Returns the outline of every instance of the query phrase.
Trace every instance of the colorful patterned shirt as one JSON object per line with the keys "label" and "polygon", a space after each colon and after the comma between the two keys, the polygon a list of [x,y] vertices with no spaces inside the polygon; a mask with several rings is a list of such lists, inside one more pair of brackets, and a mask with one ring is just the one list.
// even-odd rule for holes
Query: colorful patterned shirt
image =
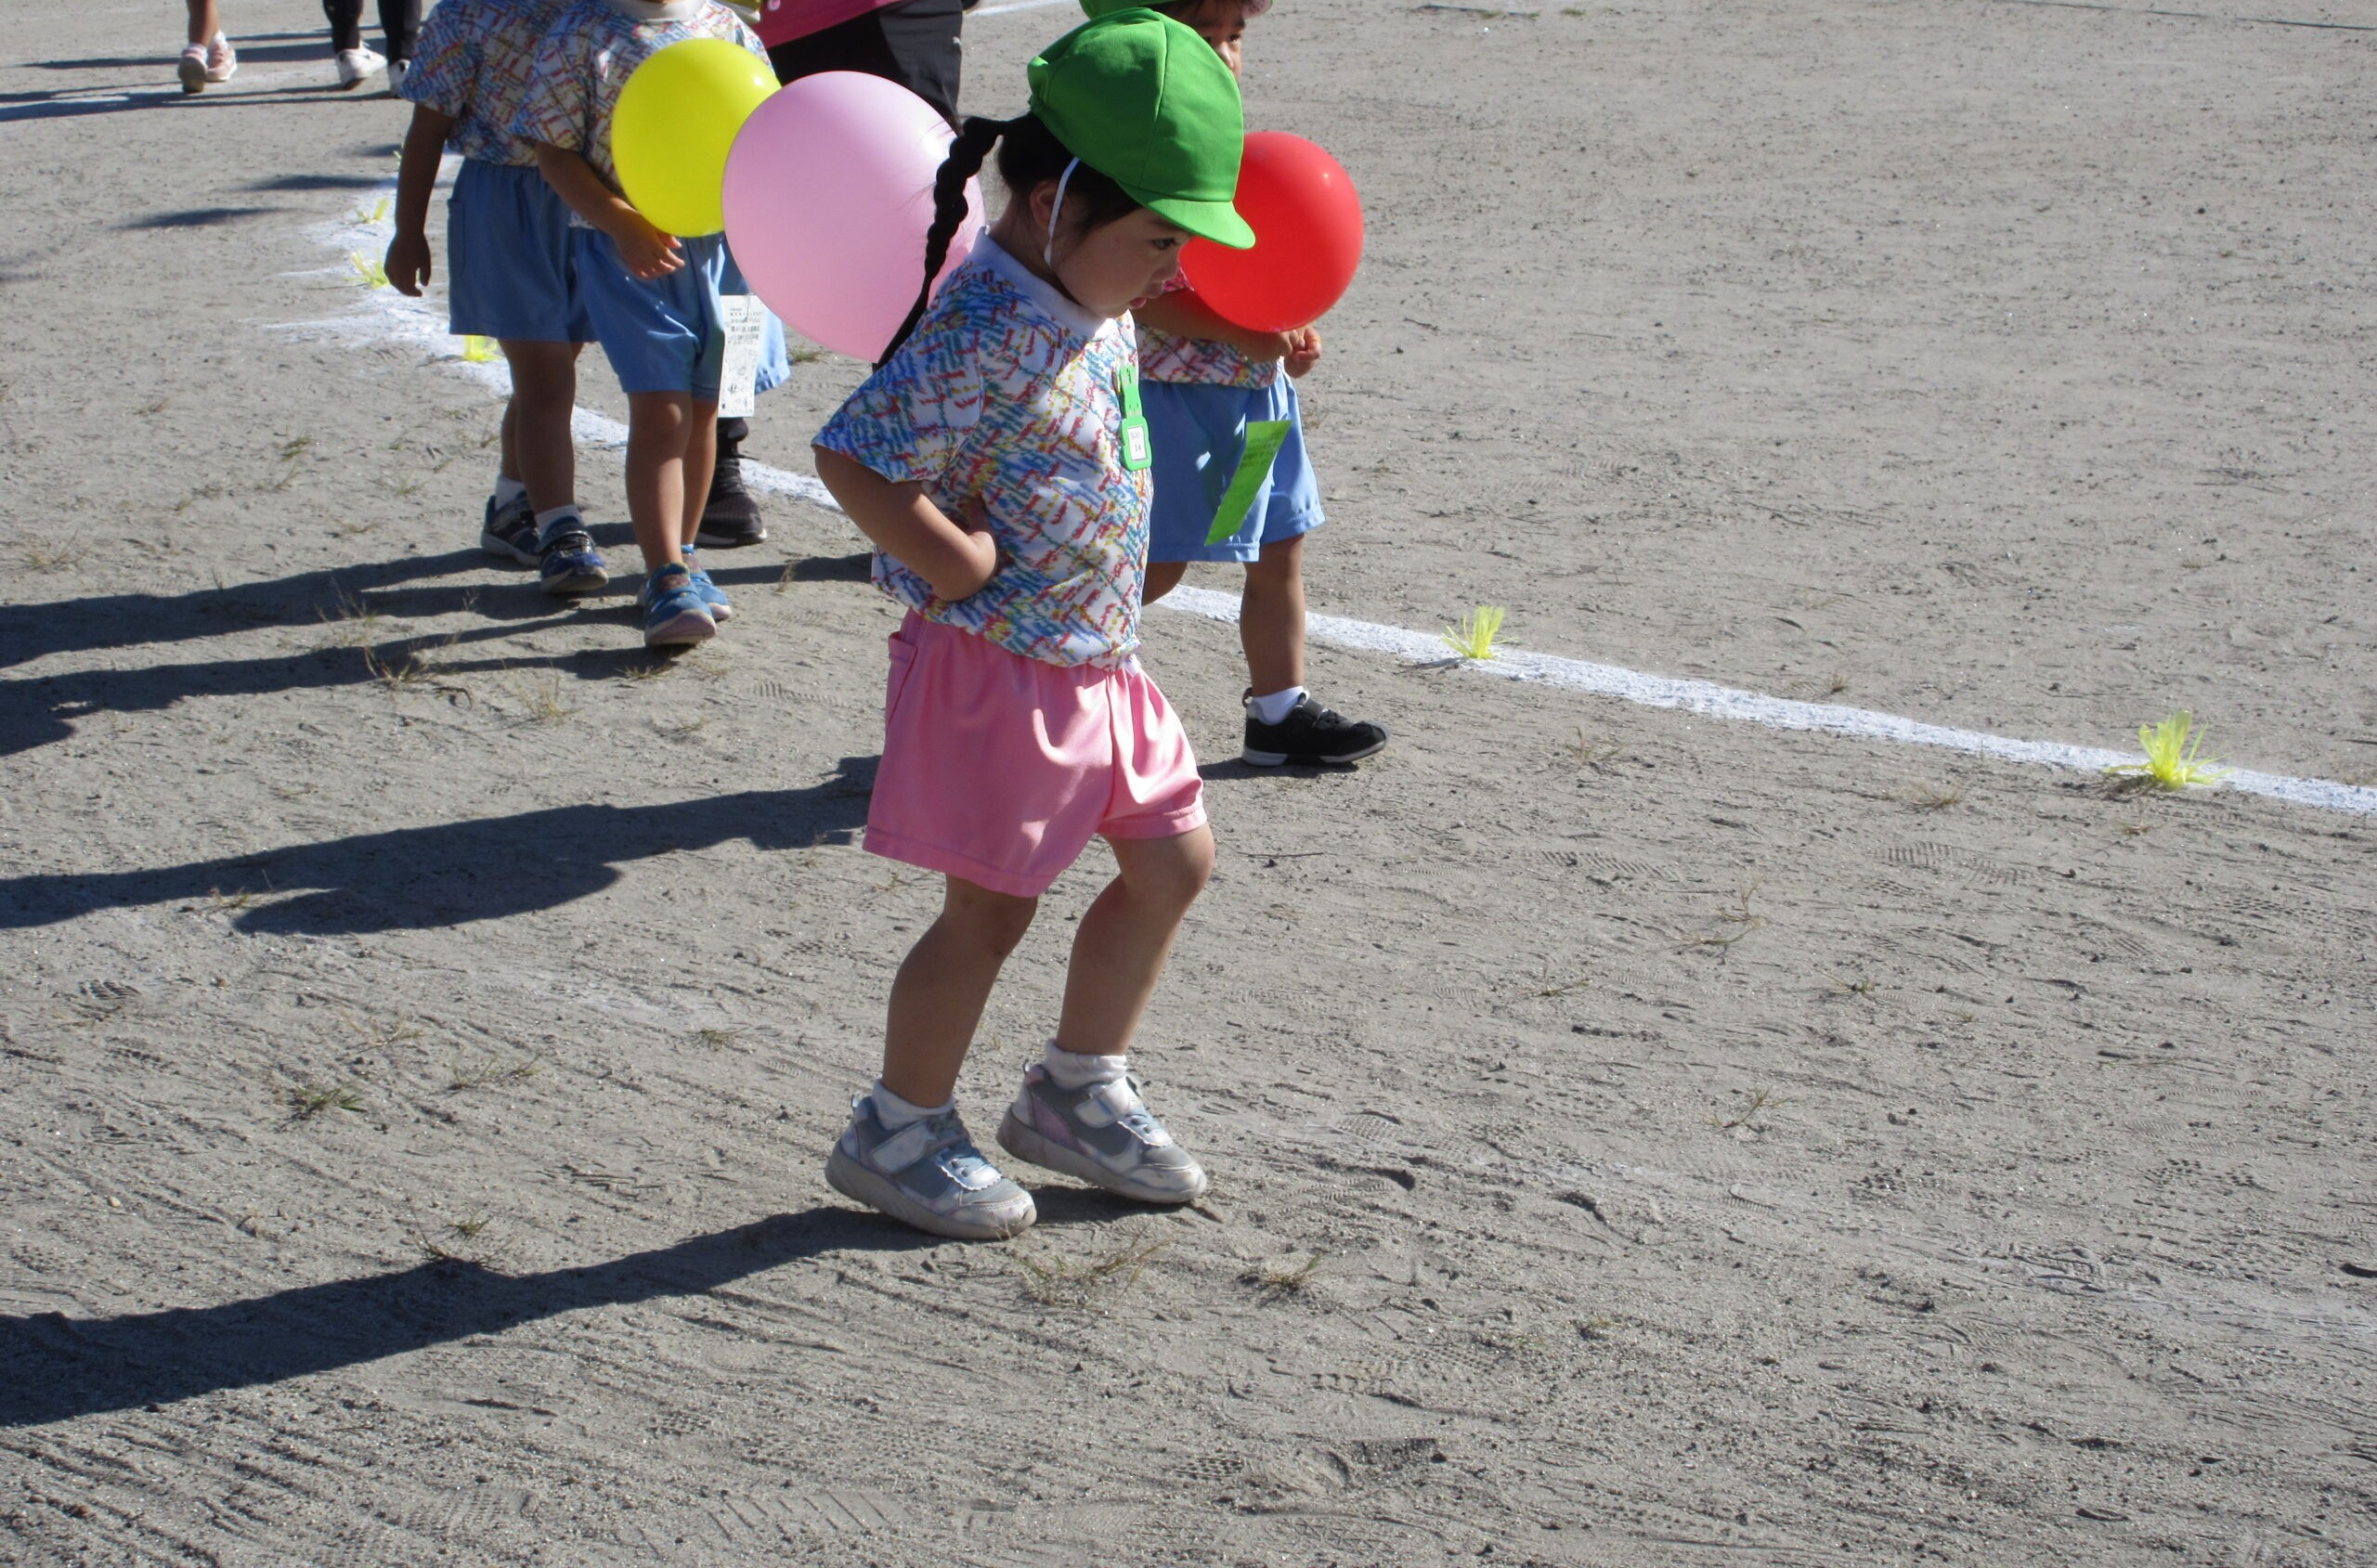
{"label": "colorful patterned shirt", "polygon": [[[1141,379],[1160,382],[1215,385],[1254,390],[1272,386],[1284,371],[1282,360],[1254,361],[1231,343],[1218,340],[1175,336],[1150,326],[1139,327]],[[1163,291],[1168,295],[1191,290],[1186,276],[1176,275]]]}
{"label": "colorful patterned shirt", "polygon": [[[755,34],[733,11],[712,0],[681,0],[666,5],[631,0],[572,0],[544,36],[538,50],[531,86],[511,128],[515,136],[582,154],[598,176],[616,192],[621,189],[610,148],[611,128],[620,92],[638,64],[669,45],[694,38],[724,38],[765,58]],[[571,227],[590,227],[573,212]]]}
{"label": "colorful patterned shirt", "polygon": [[943,287],[910,340],[844,403],[815,440],[893,482],[921,481],[937,505],[955,517],[971,499],[982,502],[1002,562],[987,586],[963,601],[938,600],[922,577],[878,551],[872,574],[880,590],[927,618],[979,635],[1020,655],[1063,667],[1128,667],[1136,652],[1148,538],[1150,475],[1123,469],[1119,448],[1123,386],[1139,372],[1131,325],[1085,312],[985,237]]}
{"label": "colorful patterned shirt", "polygon": [[540,41],[569,0],[442,0],[421,26],[412,62],[397,95],[454,120],[448,145],[466,158],[495,164],[534,166],[534,147],[512,133],[512,126],[527,94]]}

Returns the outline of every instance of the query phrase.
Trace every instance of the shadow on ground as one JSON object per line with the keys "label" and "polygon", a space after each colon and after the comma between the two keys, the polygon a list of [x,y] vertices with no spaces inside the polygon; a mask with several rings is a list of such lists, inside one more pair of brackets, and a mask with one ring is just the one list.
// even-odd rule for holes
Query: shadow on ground
{"label": "shadow on ground", "polygon": [[[589,681],[644,673],[656,658],[635,639],[631,590],[638,580],[630,554],[613,563],[625,576],[607,595],[565,602],[539,592],[533,574],[514,571],[495,581],[430,582],[487,566],[477,551],[452,551],[172,595],[116,594],[72,603],[0,604],[0,667],[49,656],[206,639],[266,627],[317,629],[330,645],[293,654],[81,670],[0,681],[0,757],[71,739],[75,720],[103,713],[155,711],[192,696],[250,695],[365,683],[380,677],[364,654],[367,646],[382,669],[404,669],[417,657],[452,677],[547,667]],[[617,621],[618,646],[561,654],[518,653],[467,659],[454,650],[589,617]],[[861,555],[720,568],[714,576],[737,590],[757,592],[788,581],[865,581],[868,557]],[[488,624],[454,632],[398,636],[378,630],[375,620],[416,621],[468,613]]]}
{"label": "shadow on ground", "polygon": [[782,1265],[837,1251],[903,1251],[939,1245],[936,1239],[851,1210],[819,1207],[592,1265],[513,1277],[466,1263],[431,1262],[398,1272],[293,1289],[244,1301],[111,1318],[71,1319],[58,1312],[0,1317],[0,1428],[37,1425],[108,1411],[125,1410],[334,1370],[585,1309],[693,1295]]}
{"label": "shadow on ground", "polygon": [[236,912],[233,924],[245,932],[327,935],[443,927],[558,907],[611,887],[630,862],[742,839],[763,851],[850,842],[865,817],[877,758],[842,758],[831,779],[799,789],[747,792],[649,806],[571,805],[518,814],[365,834],[251,855],[153,870],[26,875],[0,879],[0,930],[59,924],[93,910],[201,900]]}

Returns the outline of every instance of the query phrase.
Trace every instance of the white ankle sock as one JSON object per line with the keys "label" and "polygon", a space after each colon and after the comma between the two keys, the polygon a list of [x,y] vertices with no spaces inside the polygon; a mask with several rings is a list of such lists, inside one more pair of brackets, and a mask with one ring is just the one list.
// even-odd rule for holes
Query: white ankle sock
{"label": "white ankle sock", "polygon": [[1276,724],[1283,720],[1307,693],[1305,687],[1295,686],[1275,693],[1250,697],[1246,704],[1248,710],[1260,723]]}
{"label": "white ankle sock", "polygon": [[576,505],[569,503],[559,507],[538,512],[535,515],[539,539],[548,538],[560,520],[566,519],[573,525],[582,526],[582,519]]}
{"label": "white ankle sock", "polygon": [[1069,1052],[1051,1040],[1044,1051],[1044,1063],[1050,1076],[1062,1089],[1074,1090],[1100,1083],[1119,1082],[1127,1075],[1127,1056],[1124,1055],[1086,1055]]}
{"label": "white ankle sock", "polygon": [[954,1109],[954,1099],[940,1107],[919,1107],[890,1091],[878,1078],[870,1093],[877,1118],[887,1129],[897,1131],[936,1115]]}
{"label": "white ankle sock", "polygon": [[526,496],[526,487],[522,481],[499,475],[494,491],[494,499],[499,507],[505,506]]}

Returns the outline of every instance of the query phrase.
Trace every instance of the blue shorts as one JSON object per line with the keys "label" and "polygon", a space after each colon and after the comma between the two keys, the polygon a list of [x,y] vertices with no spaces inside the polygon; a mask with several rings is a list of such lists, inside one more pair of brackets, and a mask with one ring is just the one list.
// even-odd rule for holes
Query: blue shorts
{"label": "blue shorts", "polygon": [[[1214,385],[1142,382],[1142,398],[1153,451],[1150,560],[1155,562],[1250,562],[1259,558],[1265,545],[1301,536],[1324,522],[1318,488],[1304,446],[1299,402],[1292,381],[1283,374],[1271,387],[1253,390]],[[1243,452],[1250,421],[1290,421],[1291,428],[1239,531],[1210,546],[1205,541]]]}
{"label": "blue shorts", "polygon": [[[684,266],[651,281],[636,279],[622,262],[615,241],[599,230],[581,227],[572,231],[579,284],[594,330],[625,393],[684,393],[699,403],[717,400],[725,343],[720,301],[723,293],[748,292],[721,235],[681,239]],[[789,378],[789,363],[781,325],[771,314],[756,383],[764,392]]]}
{"label": "blue shorts", "polygon": [[503,340],[584,343],[595,337],[577,285],[567,207],[537,168],[504,165],[465,159],[454,184],[448,209],[448,287],[450,331]]}

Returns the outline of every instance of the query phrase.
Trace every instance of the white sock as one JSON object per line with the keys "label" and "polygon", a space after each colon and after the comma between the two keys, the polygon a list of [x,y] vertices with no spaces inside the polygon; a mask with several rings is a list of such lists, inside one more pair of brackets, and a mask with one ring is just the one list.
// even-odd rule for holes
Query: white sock
{"label": "white sock", "polygon": [[1124,1055],[1086,1055],[1069,1052],[1052,1041],[1045,1047],[1044,1061],[1049,1075],[1062,1089],[1075,1090],[1097,1084],[1122,1081],[1126,1076],[1127,1057]]}
{"label": "white sock", "polygon": [[499,507],[506,506],[526,495],[526,487],[522,481],[499,475],[494,491],[494,499]]}
{"label": "white sock", "polygon": [[878,1078],[870,1093],[877,1118],[888,1130],[897,1131],[936,1115],[954,1109],[954,1099],[939,1107],[919,1107],[890,1091]]}
{"label": "white sock", "polygon": [[1306,694],[1305,687],[1294,686],[1275,693],[1250,697],[1245,704],[1249,711],[1260,723],[1276,724],[1283,720]]}
{"label": "white sock", "polygon": [[578,508],[573,502],[559,507],[539,512],[535,514],[539,540],[549,538],[557,524],[565,519],[572,525],[582,527],[583,524]]}

